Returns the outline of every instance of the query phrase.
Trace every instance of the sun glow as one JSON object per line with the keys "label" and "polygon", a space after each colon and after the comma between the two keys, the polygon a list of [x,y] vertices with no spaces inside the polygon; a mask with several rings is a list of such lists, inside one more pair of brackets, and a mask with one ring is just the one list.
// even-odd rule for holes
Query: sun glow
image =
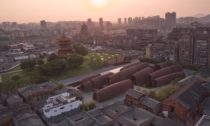
{"label": "sun glow", "polygon": [[107,5],[108,4],[108,0],[91,0],[91,4],[96,7],[103,7]]}

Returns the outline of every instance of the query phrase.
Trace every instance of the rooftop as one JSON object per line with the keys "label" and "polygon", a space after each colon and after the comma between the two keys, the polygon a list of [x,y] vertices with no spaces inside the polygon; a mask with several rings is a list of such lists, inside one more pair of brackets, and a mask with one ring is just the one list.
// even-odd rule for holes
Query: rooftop
{"label": "rooftop", "polygon": [[197,126],[209,126],[210,124],[210,116],[204,115],[203,115],[201,119],[200,119],[196,125]]}
{"label": "rooftop", "polygon": [[49,82],[48,82],[41,84],[37,85],[39,84],[35,85],[36,84],[28,86],[23,88],[19,88],[18,91],[22,97],[26,98],[26,99],[30,97],[30,96],[37,95],[40,93],[45,92],[50,92],[54,90],[55,88],[56,90],[56,86],[53,84]]}
{"label": "rooftop", "polygon": [[203,114],[209,115],[210,117],[210,97],[206,97],[208,98],[205,98],[201,104],[201,107]]}
{"label": "rooftop", "polygon": [[182,125],[173,121],[169,119],[165,119],[151,113],[145,110],[140,108],[130,107],[123,104],[123,102],[116,102],[118,103],[111,104],[107,106],[100,108],[95,109],[88,112],[80,112],[72,115],[65,115],[62,117],[62,121],[58,124],[52,125],[49,126],[61,126],[60,124],[62,124],[62,126],[122,126],[147,126],[152,125],[157,126],[161,126],[165,124],[172,124],[172,126],[182,126]]}
{"label": "rooftop", "polygon": [[66,92],[64,93],[50,97],[47,99],[47,103],[43,108],[44,111],[49,111],[49,110],[63,105],[74,102],[76,99],[77,98],[73,96],[72,97],[70,93]]}
{"label": "rooftop", "polygon": [[16,116],[14,120],[15,126],[46,126],[44,124],[38,116],[34,113],[26,113]]}
{"label": "rooftop", "polygon": [[158,101],[147,96],[142,93],[132,89],[129,89],[126,94],[136,99],[138,99],[138,101],[139,101],[146,106],[150,107],[151,108],[157,108],[161,103]]}
{"label": "rooftop", "polygon": [[[182,82],[183,83],[182,87],[169,97],[169,99],[176,99],[184,106],[188,109],[189,109],[198,102],[199,102],[200,98],[207,93],[209,89],[208,90],[208,85],[210,85],[210,84],[206,83],[202,83],[202,82],[198,80],[193,77],[192,78],[188,78],[188,79]],[[193,81],[190,81],[191,80]]]}

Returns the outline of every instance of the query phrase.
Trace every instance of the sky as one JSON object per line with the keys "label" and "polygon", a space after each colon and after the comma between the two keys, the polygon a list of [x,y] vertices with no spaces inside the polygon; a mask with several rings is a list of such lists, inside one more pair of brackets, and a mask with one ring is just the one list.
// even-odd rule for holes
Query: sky
{"label": "sky", "polygon": [[134,16],[143,17],[152,16],[157,15],[164,16],[165,12],[169,12],[173,11],[177,12],[177,16],[180,17],[187,16],[191,16],[197,14],[210,14],[210,0],[0,0],[0,22],[7,21],[14,21],[23,23],[24,22],[39,22],[40,20],[53,21],[53,22],[60,21],[66,21],[85,20],[88,18],[92,18],[92,20],[98,20],[99,17],[103,17],[104,20],[117,21],[118,17],[124,18],[125,17],[136,17]]}

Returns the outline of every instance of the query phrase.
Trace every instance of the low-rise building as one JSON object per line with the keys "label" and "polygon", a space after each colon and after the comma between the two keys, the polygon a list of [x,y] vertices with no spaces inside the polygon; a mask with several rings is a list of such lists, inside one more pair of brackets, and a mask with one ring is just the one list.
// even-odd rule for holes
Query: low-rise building
{"label": "low-rise building", "polygon": [[[193,77],[191,82],[187,84],[185,84],[182,86],[173,94],[163,102],[163,113],[167,116],[174,119],[184,121],[182,122],[188,123],[192,123],[194,124],[199,111],[199,107],[201,103],[206,97],[210,95],[209,84],[204,83],[197,81],[193,80],[195,79]],[[189,79],[185,81],[189,82],[189,80]],[[184,83],[183,81],[182,83]]]}
{"label": "low-rise building", "polygon": [[196,125],[194,126],[209,126],[210,124],[210,116],[206,115],[203,115]]}
{"label": "low-rise building", "polygon": [[12,109],[13,115],[13,121],[15,126],[45,126],[45,125],[36,113],[33,111],[32,110],[28,104],[22,103],[20,103],[16,105],[16,108]]}
{"label": "low-rise building", "polygon": [[33,100],[31,99],[36,99],[38,100],[40,96],[40,99],[42,99],[42,97],[46,97],[47,96],[55,90],[56,90],[57,86],[51,83],[47,83],[49,82],[41,84],[34,85],[36,84],[32,85],[31,85],[21,88],[18,89],[18,92],[21,97],[23,97],[23,99],[27,102]]}
{"label": "low-rise building", "polygon": [[13,96],[9,96],[6,100],[7,105],[11,108],[15,108],[16,105],[23,102],[23,99],[18,95],[11,95]]}
{"label": "low-rise building", "polygon": [[44,115],[48,118],[52,117],[57,116],[63,113],[68,112],[75,109],[79,108],[82,103],[79,99],[78,101],[75,96],[71,96],[71,94],[66,92],[55,96],[49,97],[47,100],[47,104],[42,108],[43,110]]}
{"label": "low-rise building", "polygon": [[52,94],[57,88],[57,86],[49,82],[45,82],[47,83],[30,85],[23,88],[19,88],[18,91],[19,95],[24,99],[24,101],[31,105],[33,109],[37,109],[36,110],[40,108],[48,97],[52,95]]}
{"label": "low-rise building", "polygon": [[63,118],[58,120],[61,120],[53,124],[54,121],[48,122],[49,126],[168,126],[169,123],[170,125],[171,126],[183,126],[183,124],[179,123],[167,118],[162,118],[145,110],[141,108],[132,107],[124,105],[123,102],[119,102],[112,104],[99,108],[86,112],[81,112],[71,115],[73,114],[66,114],[63,116],[58,118]]}
{"label": "low-rise building", "polygon": [[95,92],[94,91],[93,98],[93,99],[99,102],[101,102],[111,99],[120,95],[126,92],[128,89],[133,88],[133,84],[131,80],[123,80],[125,81],[121,81],[117,83],[112,84]]}
{"label": "low-rise building", "polygon": [[6,107],[2,105],[0,105],[0,126],[7,126],[11,124],[12,120],[12,114],[7,107]]}
{"label": "low-rise building", "polygon": [[134,106],[142,108],[151,112],[155,114],[159,114],[160,113],[162,108],[161,107],[161,103],[158,101],[147,96],[142,93],[132,89],[129,89],[126,93],[125,102],[124,100],[125,104],[126,104],[130,106]]}

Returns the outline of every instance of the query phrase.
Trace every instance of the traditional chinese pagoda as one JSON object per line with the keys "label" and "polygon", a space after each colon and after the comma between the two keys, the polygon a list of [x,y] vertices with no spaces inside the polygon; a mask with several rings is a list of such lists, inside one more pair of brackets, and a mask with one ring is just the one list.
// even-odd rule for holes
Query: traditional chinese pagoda
{"label": "traditional chinese pagoda", "polygon": [[64,34],[61,36],[62,37],[58,39],[58,52],[57,53],[59,57],[65,58],[69,56],[72,52],[72,50],[71,39],[66,36]]}

